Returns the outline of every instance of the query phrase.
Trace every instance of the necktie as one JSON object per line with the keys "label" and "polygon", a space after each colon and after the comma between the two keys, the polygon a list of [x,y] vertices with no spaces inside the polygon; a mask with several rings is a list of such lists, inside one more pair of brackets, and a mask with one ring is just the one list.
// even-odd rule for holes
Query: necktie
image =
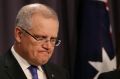
{"label": "necktie", "polygon": [[32,66],[28,67],[28,68],[32,75],[32,79],[38,79],[37,68],[38,70],[37,66],[30,65]]}

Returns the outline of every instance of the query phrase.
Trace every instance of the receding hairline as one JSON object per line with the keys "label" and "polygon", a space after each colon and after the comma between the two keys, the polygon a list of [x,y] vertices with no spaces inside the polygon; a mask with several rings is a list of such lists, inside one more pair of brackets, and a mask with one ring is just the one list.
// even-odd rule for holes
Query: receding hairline
{"label": "receding hairline", "polygon": [[42,15],[46,15],[44,14],[48,15],[46,14],[51,15],[56,15],[57,18],[57,15],[55,11],[50,7],[44,4],[34,3],[35,4],[30,4],[23,7],[23,9],[29,9],[29,10],[34,12],[32,13],[40,13]]}
{"label": "receding hairline", "polygon": [[[31,16],[37,13],[39,13],[42,17],[47,18],[52,18],[56,20],[58,20],[58,17],[55,11],[51,8],[46,5],[37,3],[33,3],[35,4],[24,5],[26,6],[22,7],[18,13],[17,17],[16,18],[16,26],[19,26],[24,25],[21,27],[24,27],[26,25],[31,25],[30,22],[29,23],[28,20],[31,21],[30,19],[33,17]],[[18,19],[18,24],[17,22]],[[29,24],[27,24],[28,22]]]}

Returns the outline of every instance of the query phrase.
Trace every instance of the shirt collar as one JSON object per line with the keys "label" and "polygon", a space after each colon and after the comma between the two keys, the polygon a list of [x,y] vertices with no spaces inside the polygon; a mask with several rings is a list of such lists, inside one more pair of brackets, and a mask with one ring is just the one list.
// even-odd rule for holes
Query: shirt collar
{"label": "shirt collar", "polygon": [[27,69],[30,65],[23,57],[21,57],[15,50],[13,45],[11,49],[12,53],[22,68],[23,70]]}
{"label": "shirt collar", "polygon": [[[20,65],[23,70],[29,69],[27,68],[31,65],[22,57],[15,51],[14,46],[13,45],[11,49],[12,53]],[[38,66],[38,71],[39,69],[42,73],[43,71],[42,69],[41,66]]]}

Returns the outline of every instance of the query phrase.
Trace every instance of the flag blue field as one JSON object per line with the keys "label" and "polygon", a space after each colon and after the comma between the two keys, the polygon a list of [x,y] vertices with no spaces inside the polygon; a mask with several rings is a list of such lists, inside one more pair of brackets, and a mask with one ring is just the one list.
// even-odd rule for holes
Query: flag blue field
{"label": "flag blue field", "polygon": [[101,73],[105,72],[110,71],[116,68],[116,58],[113,45],[112,35],[112,31],[110,31],[110,20],[106,4],[104,1],[92,0],[84,0],[83,5],[83,6],[80,12],[81,12],[80,19],[80,27],[79,32],[80,30],[79,41],[79,48],[77,54],[76,60],[75,73],[75,79],[97,79],[100,73]]}

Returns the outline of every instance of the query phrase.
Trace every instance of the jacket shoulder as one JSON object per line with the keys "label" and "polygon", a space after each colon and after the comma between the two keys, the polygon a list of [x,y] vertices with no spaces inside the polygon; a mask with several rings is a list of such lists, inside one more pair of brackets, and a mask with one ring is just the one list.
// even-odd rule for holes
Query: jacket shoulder
{"label": "jacket shoulder", "polygon": [[48,71],[46,72],[51,73],[52,76],[57,77],[56,79],[69,79],[69,75],[68,70],[63,67],[60,66],[56,64],[50,63],[46,63],[48,64],[44,65],[45,71]]}
{"label": "jacket shoulder", "polygon": [[120,70],[116,70],[118,69],[111,71],[100,74],[101,75],[97,78],[100,79],[120,79]]}

